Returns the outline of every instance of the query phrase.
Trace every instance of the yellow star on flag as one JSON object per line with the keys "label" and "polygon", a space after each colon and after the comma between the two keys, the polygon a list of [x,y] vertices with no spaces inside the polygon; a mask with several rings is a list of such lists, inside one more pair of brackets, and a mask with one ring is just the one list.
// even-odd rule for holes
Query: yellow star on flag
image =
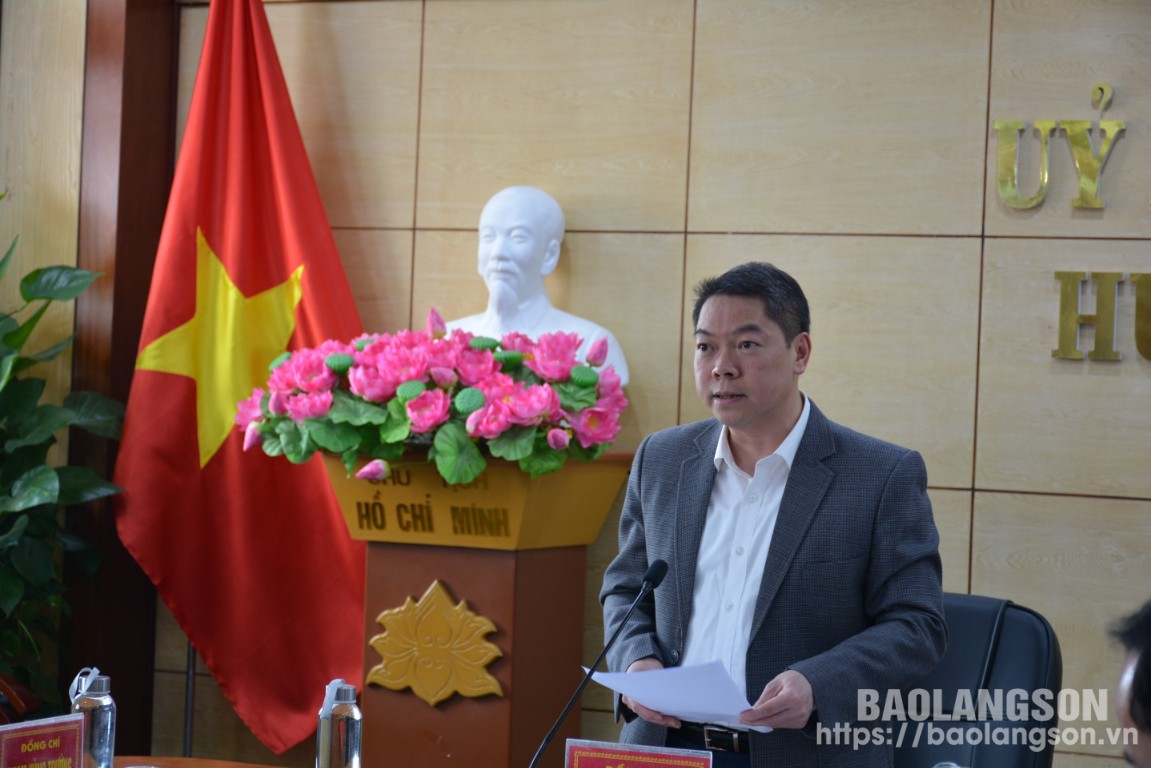
{"label": "yellow star on flag", "polygon": [[136,369],[188,376],[196,381],[197,432],[201,469],[212,458],[234,428],[237,403],[251,395],[253,389],[265,383],[269,364],[286,350],[295,327],[295,310],[302,297],[302,265],[283,283],[250,297],[244,296],[234,283],[201,231],[197,228],[196,289],[196,312],[188,322],[157,338],[139,353]]}

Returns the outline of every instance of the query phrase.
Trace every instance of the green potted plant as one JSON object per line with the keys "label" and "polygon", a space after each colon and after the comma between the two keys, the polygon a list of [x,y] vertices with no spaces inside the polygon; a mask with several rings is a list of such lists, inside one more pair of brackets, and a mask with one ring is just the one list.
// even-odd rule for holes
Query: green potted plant
{"label": "green potted plant", "polygon": [[[20,307],[0,310],[0,674],[25,686],[39,699],[42,713],[53,713],[61,704],[53,670],[45,668],[55,659],[54,648],[60,617],[68,614],[63,577],[63,557],[74,556],[88,571],[95,570],[100,554],[65,528],[61,508],[117,494],[121,489],[84,467],[53,465],[50,451],[60,431],[75,426],[107,438],[118,438],[123,418],[123,405],[95,392],[70,392],[61,404],[41,403],[47,380],[27,374],[30,369],[61,354],[71,344],[71,337],[27,355],[24,348],[48,307],[55,301],[72,301],[91,285],[99,274],[68,266],[50,266],[29,271],[19,282]],[[0,263],[0,282],[4,278],[15,254],[18,238],[14,238]]]}

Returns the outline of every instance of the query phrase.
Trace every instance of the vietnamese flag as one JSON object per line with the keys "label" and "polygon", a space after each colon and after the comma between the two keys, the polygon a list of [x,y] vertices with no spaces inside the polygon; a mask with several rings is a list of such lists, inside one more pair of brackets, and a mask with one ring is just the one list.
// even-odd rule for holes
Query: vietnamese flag
{"label": "vietnamese flag", "polygon": [[362,681],[364,545],[350,539],[319,457],[300,467],[255,450],[244,453],[235,420],[237,403],[266,381],[271,363],[286,350],[356,337],[362,329],[307,158],[261,0],[212,0],[204,46],[157,256],[114,479],[125,489],[117,516],[119,534],[206,663],[238,715],[264,744],[279,754],[313,734],[326,684],[334,678]]}

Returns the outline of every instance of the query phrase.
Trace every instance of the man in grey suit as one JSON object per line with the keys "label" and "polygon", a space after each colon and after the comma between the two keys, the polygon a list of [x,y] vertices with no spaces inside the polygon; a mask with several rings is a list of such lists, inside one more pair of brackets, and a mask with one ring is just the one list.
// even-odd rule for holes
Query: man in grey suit
{"label": "man in grey suit", "polygon": [[657,432],[643,441],[635,456],[620,523],[620,552],[605,572],[602,593],[606,637],[610,637],[638,594],[649,563],[661,558],[669,564],[667,579],[638,606],[608,657],[612,671],[638,672],[669,666],[722,662],[735,680],[744,680],[751,707],[739,717],[744,726],[770,726],[771,732],[718,729],[708,724],[686,723],[622,696],[623,742],[712,750],[714,766],[848,767],[892,765],[891,744],[862,744],[831,736],[833,726],[857,722],[858,691],[903,689],[935,667],[946,645],[938,538],[926,489],[926,469],[920,454],[855,432],[828,420],[798,386],[812,351],[808,305],[800,286],[790,275],[768,264],[747,263],[698,285],[694,309],[696,390],[715,418]]}

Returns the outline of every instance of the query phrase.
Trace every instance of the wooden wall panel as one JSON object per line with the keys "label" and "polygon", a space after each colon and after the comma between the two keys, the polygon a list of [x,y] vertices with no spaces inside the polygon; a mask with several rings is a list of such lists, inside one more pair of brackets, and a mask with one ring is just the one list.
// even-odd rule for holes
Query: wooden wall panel
{"label": "wooden wall panel", "polygon": [[[1151,118],[1151,5],[1141,0],[1104,0],[1088,3],[1071,0],[1011,0],[995,2],[995,12],[988,135],[991,145],[987,157],[987,233],[991,235],[1061,236],[1098,238],[1151,237],[1151,218],[1146,214],[1151,196],[1151,141],[1144,130]],[[997,138],[991,120],[1027,120],[1030,128],[1022,141],[1023,168],[1019,180],[1024,196],[1037,191],[1038,142],[1029,124],[1036,120],[1100,120],[1100,112],[1091,99],[1093,86],[1101,81],[1113,85],[1115,95],[1111,107],[1101,115],[1106,120],[1125,120],[1127,131],[1116,141],[1103,169],[1100,195],[1105,205],[1102,211],[1074,210],[1070,203],[1078,194],[1075,168],[1064,133],[1060,132],[1051,139],[1049,184],[1045,201],[1038,208],[1011,210],[998,200],[996,190]],[[1101,142],[1096,134],[1094,145],[1097,152]]]}
{"label": "wooden wall panel", "polygon": [[[83,84],[85,16],[83,3],[76,0],[47,0],[43,3],[5,2],[0,33],[0,191],[8,194],[0,203],[0,257],[6,252],[14,237],[20,239],[5,281],[0,282],[0,306],[6,314],[22,305],[18,290],[19,278],[34,269],[54,264],[75,265],[78,235],[75,225],[79,207],[80,138]],[[39,324],[26,353],[49,347],[73,333],[73,308],[68,304],[52,306]],[[71,358],[64,355],[36,369],[35,374],[48,380],[43,402],[58,403],[70,388]],[[38,62],[36,67],[26,66],[29,61]]]}
{"label": "wooden wall panel", "polygon": [[[332,227],[411,227],[414,216],[422,6],[418,0],[391,0],[387,2],[339,3],[295,3],[267,6],[266,11],[297,118]],[[207,21],[207,7],[186,8],[181,17],[180,120],[181,136]]]}
{"label": "wooden wall panel", "polygon": [[[793,274],[803,287],[812,311],[813,358],[800,383],[829,418],[924,453],[932,486],[959,487],[970,486],[973,441],[976,344],[978,329],[978,243],[962,239],[691,235],[689,239],[687,281],[690,302],[694,302],[693,288],[702,279],[747,260],[767,260]],[[707,415],[694,396],[692,348],[684,344],[684,421]],[[684,334],[691,337],[690,305],[684,311]]]}
{"label": "wooden wall panel", "polygon": [[[1150,271],[1146,242],[1107,242],[1013,239],[988,241],[984,274],[984,312],[980,375],[979,430],[976,485],[982,488],[1151,498],[1151,454],[1147,437],[1151,432],[1151,410],[1134,405],[1146,399],[1151,388],[1151,362],[1136,353],[1134,336],[1135,299],[1129,282],[1121,285],[1116,303],[1115,344],[1123,359],[1116,361],[1054,359],[1050,352],[1058,346],[1059,287],[1055,271]],[[1097,296],[1090,286],[1083,291],[1082,313],[1094,313]],[[1094,330],[1089,327],[1079,335],[1083,351],[1094,349]]]}
{"label": "wooden wall panel", "polygon": [[391,230],[344,229],[335,231],[335,239],[365,331],[370,332],[393,332],[411,326],[411,296],[413,235],[411,231]]}
{"label": "wooden wall panel", "polygon": [[[1139,607],[1148,596],[1147,584],[1151,583],[1151,501],[979,492],[975,494],[972,554],[972,593],[1006,597],[1043,614],[1056,630],[1063,652],[1063,688],[1114,690],[1124,653],[1108,641],[1107,628],[1116,620]],[[1106,744],[1104,728],[1118,725],[1111,705],[1109,723],[1074,722],[1060,724],[1095,728],[1099,745],[1072,750],[1092,754],[1116,754],[1116,749]]]}
{"label": "wooden wall panel", "polygon": [[758,0],[699,0],[691,155],[690,228],[696,231],[978,234],[980,228],[982,172],[975,159],[983,157],[990,1],[937,0],[909,3],[896,0],[873,0],[864,7],[849,2],[771,3]]}
{"label": "wooden wall panel", "polygon": [[429,0],[426,12],[417,221],[420,227],[471,228],[485,200],[502,187],[520,184],[542,187],[562,201],[570,229],[671,230],[682,229],[686,189],[693,2],[689,0],[550,0],[525,8],[524,0]]}

